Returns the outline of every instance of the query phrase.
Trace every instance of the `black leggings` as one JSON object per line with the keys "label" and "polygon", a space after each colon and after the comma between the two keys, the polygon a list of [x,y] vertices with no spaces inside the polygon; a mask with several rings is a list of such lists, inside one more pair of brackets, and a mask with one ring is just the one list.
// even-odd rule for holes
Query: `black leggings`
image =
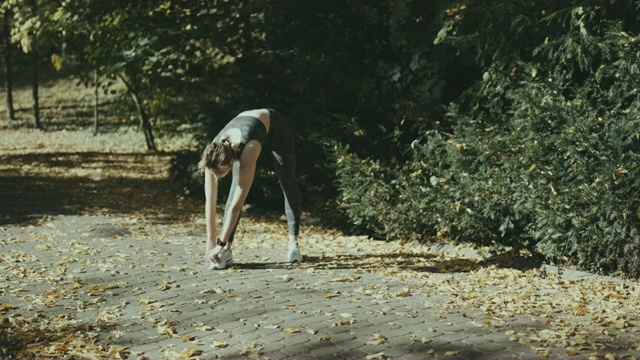
{"label": "black leggings", "polygon": [[[285,213],[287,220],[289,235],[299,236],[301,209],[301,201],[300,192],[296,181],[294,137],[287,120],[280,113],[273,109],[269,109],[270,115],[270,127],[263,150],[272,156],[276,175],[279,180],[284,197],[284,203]],[[234,193],[238,183],[239,167],[239,161],[234,161],[232,169],[232,181],[229,196],[227,200],[224,218],[225,220],[229,213]],[[228,241],[233,242],[240,216],[236,223],[232,224],[231,231]]]}

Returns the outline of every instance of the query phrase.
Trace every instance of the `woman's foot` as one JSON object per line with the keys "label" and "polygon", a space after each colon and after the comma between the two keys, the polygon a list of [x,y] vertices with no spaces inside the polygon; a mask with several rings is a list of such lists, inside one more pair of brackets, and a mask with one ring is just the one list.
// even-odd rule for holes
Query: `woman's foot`
{"label": "woman's foot", "polygon": [[288,262],[291,263],[298,262],[302,262],[303,258],[299,249],[299,247],[297,243],[289,243],[288,252]]}

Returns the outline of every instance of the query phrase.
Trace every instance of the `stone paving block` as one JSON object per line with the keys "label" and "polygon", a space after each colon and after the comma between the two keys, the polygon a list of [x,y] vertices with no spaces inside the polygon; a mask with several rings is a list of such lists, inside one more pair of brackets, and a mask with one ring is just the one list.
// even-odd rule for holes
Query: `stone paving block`
{"label": "stone paving block", "polygon": [[243,322],[241,322],[236,319],[233,319],[235,320],[221,322],[214,326],[215,329],[219,331],[225,331],[234,332],[238,329],[244,326]]}
{"label": "stone paving block", "polygon": [[491,353],[500,352],[506,349],[507,349],[507,345],[511,345],[513,344],[508,344],[504,342],[494,342],[487,340],[487,342],[479,344],[474,344],[474,349],[475,349],[484,353]]}
{"label": "stone paving block", "polygon": [[384,350],[384,351],[385,356],[388,356],[394,358],[406,356],[410,355],[412,353],[410,347],[405,345],[403,346],[393,346]]}
{"label": "stone paving block", "polygon": [[279,341],[275,342],[269,341],[264,341],[264,338],[262,338],[258,341],[255,342],[260,343],[263,348],[265,353],[281,353],[281,350],[287,346],[283,343]]}
{"label": "stone paving block", "polygon": [[310,351],[314,349],[313,348],[309,343],[305,343],[301,344],[298,344],[290,346],[286,345],[279,351],[289,356],[296,356],[294,357],[303,356],[310,356]]}
{"label": "stone paving block", "polygon": [[349,325],[341,325],[339,326],[331,326],[323,329],[322,331],[332,335],[332,336],[336,334],[349,333],[353,332],[355,330]]}
{"label": "stone paving block", "polygon": [[277,332],[279,333],[275,333],[264,336],[261,340],[264,343],[278,343],[282,341],[285,337],[285,335],[281,332]]}
{"label": "stone paving block", "polygon": [[497,342],[506,341],[504,340],[510,341],[508,336],[505,333],[505,331],[493,331],[483,334],[484,335],[482,336],[493,341],[493,342]]}
{"label": "stone paving block", "polygon": [[413,334],[424,334],[429,332],[428,330],[431,325],[428,321],[421,321],[423,322],[412,324],[406,324],[402,323],[402,327],[408,331]]}
{"label": "stone paving block", "polygon": [[366,359],[370,354],[365,352],[360,349],[355,349],[351,350],[340,350],[337,354],[337,359]]}
{"label": "stone paving block", "polygon": [[380,334],[386,337],[387,338],[403,338],[410,339],[410,337],[411,331],[403,327],[398,328],[380,332]]}
{"label": "stone paving block", "polygon": [[309,353],[310,356],[316,358],[332,359],[340,356],[340,353],[342,350],[336,347],[331,343],[326,342],[321,343],[315,343],[312,350]]}
{"label": "stone paving block", "polygon": [[458,343],[469,338],[472,335],[467,332],[448,332],[437,338],[441,341],[446,341],[450,343]]}
{"label": "stone paving block", "polygon": [[306,316],[300,319],[306,325],[313,328],[321,329],[332,325],[337,321],[335,316],[328,316],[324,314],[307,314]]}
{"label": "stone paving block", "polygon": [[302,333],[287,334],[286,333],[284,339],[280,342],[283,344],[287,347],[290,346],[294,346],[302,344],[308,344],[312,342],[312,339],[310,338],[310,334],[302,332]]}
{"label": "stone paving block", "polygon": [[256,342],[260,342],[262,339],[262,335],[255,330],[254,331],[250,331],[245,333],[240,334],[243,342],[247,342],[251,343]]}

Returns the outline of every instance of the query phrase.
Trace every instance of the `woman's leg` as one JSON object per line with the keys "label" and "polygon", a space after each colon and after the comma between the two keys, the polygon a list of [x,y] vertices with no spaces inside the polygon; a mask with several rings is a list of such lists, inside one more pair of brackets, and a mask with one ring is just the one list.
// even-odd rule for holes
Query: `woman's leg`
{"label": "woman's leg", "polygon": [[285,213],[287,220],[290,239],[297,241],[297,237],[299,233],[301,210],[301,199],[299,190],[296,179],[294,138],[291,129],[279,113],[271,110],[271,129],[270,129],[268,149],[273,158],[276,176],[278,177],[284,197],[284,203]]}

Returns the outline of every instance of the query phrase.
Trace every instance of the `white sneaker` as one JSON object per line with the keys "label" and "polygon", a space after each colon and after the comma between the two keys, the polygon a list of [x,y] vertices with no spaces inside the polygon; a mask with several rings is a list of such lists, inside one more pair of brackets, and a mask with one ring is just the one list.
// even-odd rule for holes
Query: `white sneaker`
{"label": "white sneaker", "polygon": [[233,265],[233,260],[232,251],[229,249],[223,249],[220,254],[219,257],[220,259],[218,263],[211,263],[210,268],[210,269],[217,270],[222,270],[231,265]]}
{"label": "white sneaker", "polygon": [[302,262],[303,258],[300,252],[299,248],[297,244],[289,244],[288,251],[288,262],[291,263],[298,262]]}

